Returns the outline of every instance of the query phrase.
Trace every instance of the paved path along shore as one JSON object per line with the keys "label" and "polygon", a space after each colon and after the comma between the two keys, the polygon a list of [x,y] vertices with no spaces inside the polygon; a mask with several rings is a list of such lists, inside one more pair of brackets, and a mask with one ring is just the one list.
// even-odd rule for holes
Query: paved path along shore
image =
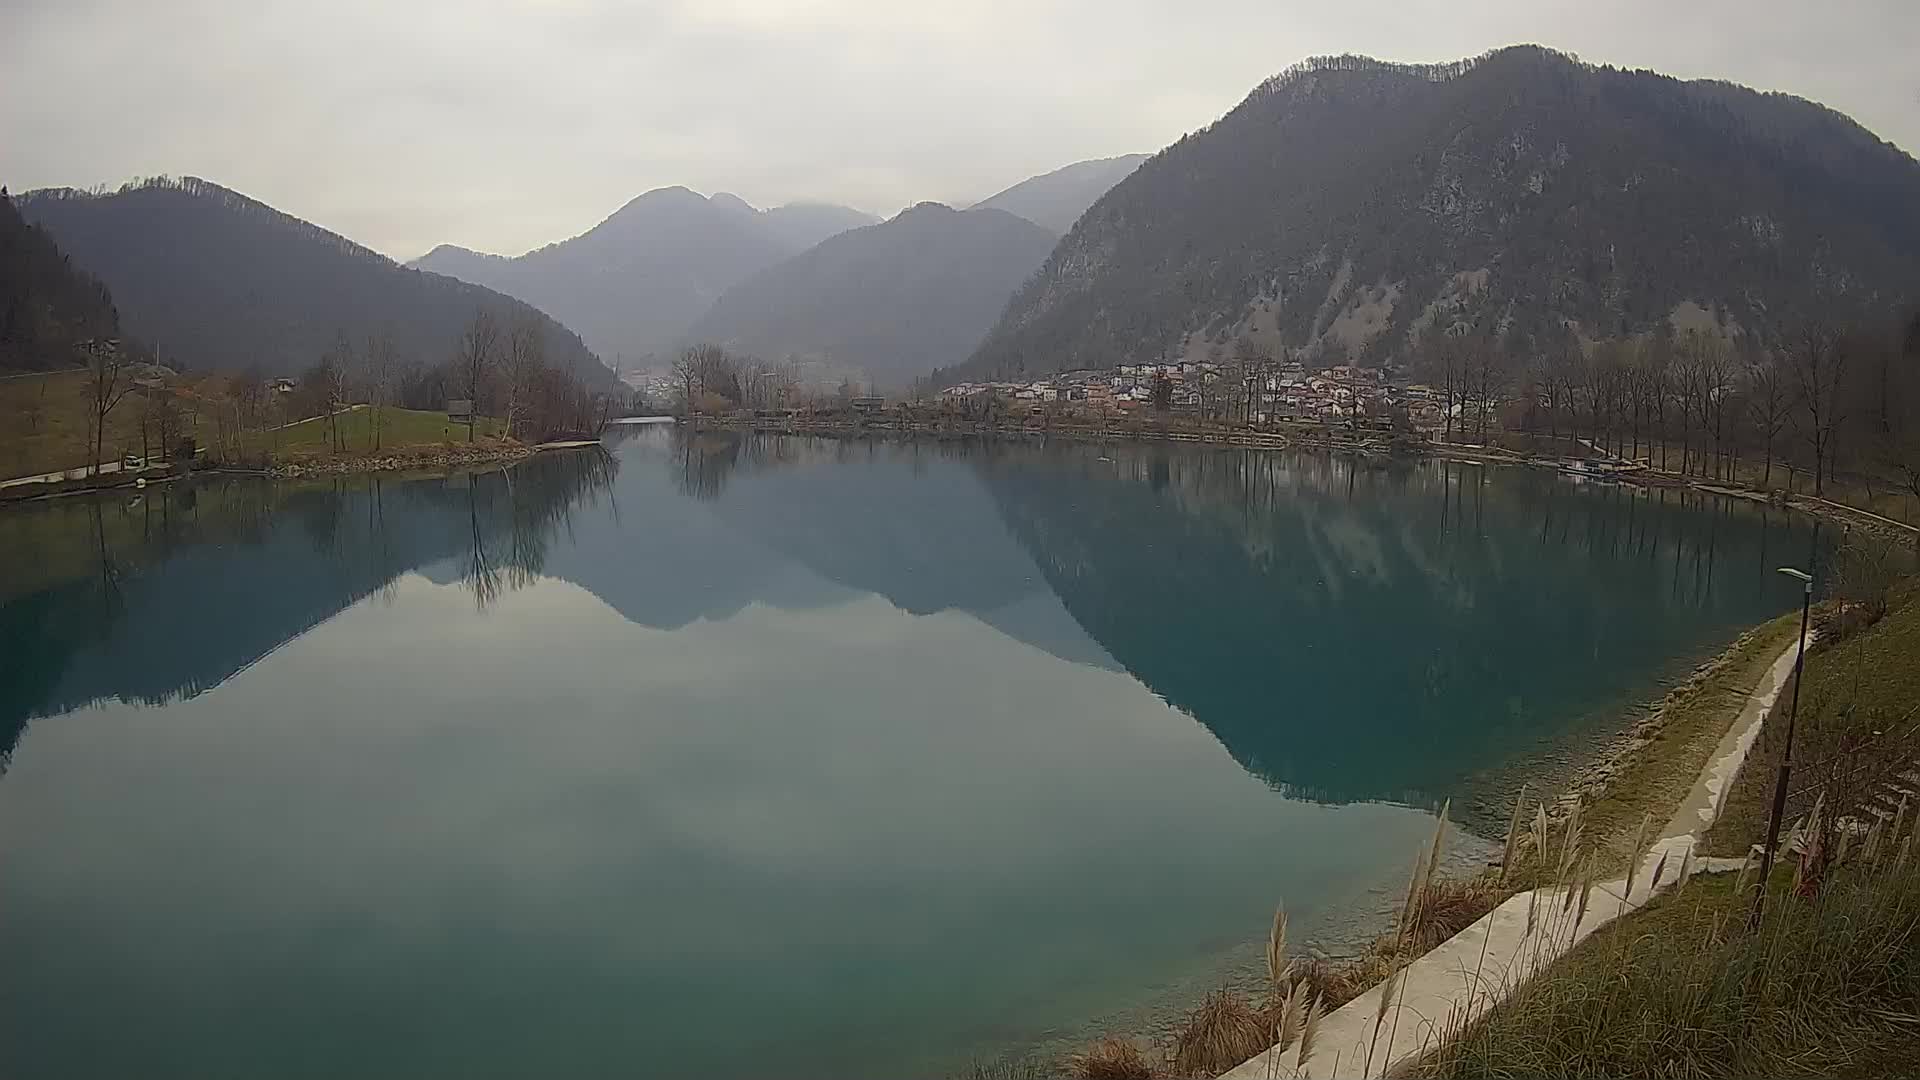
{"label": "paved path along shore", "polygon": [[[1678,880],[1685,857],[1716,818],[1734,778],[1756,740],[1763,721],[1793,669],[1797,639],[1781,653],[1749,697],[1675,815],[1649,849],[1634,875],[1631,896],[1623,878],[1595,884],[1585,916],[1575,926],[1570,912],[1562,913],[1568,890],[1555,887],[1517,894],[1474,924],[1409,965],[1403,972],[1382,1026],[1374,1030],[1382,990],[1378,985],[1322,1019],[1314,1052],[1303,1070],[1295,1067],[1296,1050],[1267,1051],[1224,1074],[1220,1080],[1268,1080],[1279,1077],[1379,1077],[1410,1063],[1437,1042],[1441,1033],[1471,1022],[1514,992],[1541,969],[1597,929],[1641,907]],[[1693,871],[1738,869],[1739,859],[1692,862]],[[1651,882],[1656,868],[1661,869],[1660,882]]]}

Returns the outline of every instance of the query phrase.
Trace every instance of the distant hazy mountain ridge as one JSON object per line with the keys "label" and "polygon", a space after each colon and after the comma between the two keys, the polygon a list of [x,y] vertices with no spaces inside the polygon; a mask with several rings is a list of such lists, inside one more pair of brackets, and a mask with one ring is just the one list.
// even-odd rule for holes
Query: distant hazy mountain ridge
{"label": "distant hazy mountain ridge", "polygon": [[409,269],[345,238],[215,184],[192,178],[147,180],[103,195],[60,188],[31,192],[17,200],[22,215],[47,229],[81,266],[98,275],[111,289],[127,334],[199,369],[237,371],[256,364],[269,375],[292,375],[315,363],[343,332],[357,345],[373,334],[390,335],[400,358],[434,365],[450,356],[462,327],[483,307],[508,321],[532,315],[545,327],[548,362],[572,370],[590,385],[604,385],[612,376],[572,332],[513,298],[448,277]]}
{"label": "distant hazy mountain ridge", "polygon": [[1144,153],[1078,162],[1020,182],[974,205],[1003,210],[1062,234],[1068,231],[1090,206],[1149,157]]}
{"label": "distant hazy mountain ridge", "polygon": [[760,211],[728,192],[706,197],[683,187],[668,187],[641,194],[584,234],[512,258],[483,254],[450,245],[438,247],[410,265],[491,287],[532,304],[575,329],[610,362],[620,357],[630,364],[651,353],[658,358],[678,345],[686,330],[726,289],[754,273],[842,231],[873,223],[875,217],[843,207],[820,204],[795,204]]}
{"label": "distant hazy mountain ridge", "polygon": [[937,203],[922,203],[885,222],[829,238],[808,251],[763,270],[728,290],[688,332],[688,337],[776,360],[794,354],[859,372],[883,388],[898,390],[933,368],[963,360],[1001,313],[1013,291],[1039,267],[1057,240],[1053,232],[1001,210],[986,208],[958,211]]}
{"label": "distant hazy mountain ridge", "polygon": [[1455,64],[1413,67],[1348,56],[1309,62],[1265,82],[1222,119],[1155,155],[1098,200],[1070,231],[970,360],[944,378],[1001,376],[1181,355],[1314,351],[1372,362],[1406,355],[1422,328],[1481,318],[1519,336],[1559,334],[1569,322],[1590,338],[1637,333],[1670,318],[1769,332],[1812,310],[1883,305],[1920,290],[1920,163],[1836,112],[1790,96],[1588,65],[1538,47],[1514,47]]}

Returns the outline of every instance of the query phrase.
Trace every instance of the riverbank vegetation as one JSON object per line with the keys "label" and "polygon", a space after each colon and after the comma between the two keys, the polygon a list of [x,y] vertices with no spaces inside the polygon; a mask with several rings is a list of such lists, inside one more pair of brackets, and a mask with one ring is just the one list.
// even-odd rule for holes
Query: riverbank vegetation
{"label": "riverbank vegetation", "polygon": [[549,439],[597,435],[609,419],[633,405],[623,390],[588,388],[570,370],[547,363],[537,325],[500,326],[481,309],[439,366],[400,365],[390,342],[380,337],[354,343],[343,336],[296,379],[266,379],[257,368],[230,375],[198,375],[136,358],[134,347],[107,341],[75,354],[76,368],[0,380],[0,479],[64,471],[92,472],[94,463],[134,458],[142,466],[179,463],[264,469],[325,459],[382,456],[424,447],[501,452]]}
{"label": "riverbank vegetation", "polygon": [[1583,795],[1583,817],[1592,840],[1596,868],[1602,872],[1621,872],[1637,854],[1632,839],[1644,819],[1665,823],[1680,806],[1745,703],[1798,633],[1798,612],[1787,613],[1741,635],[1734,644],[1669,692],[1645,719],[1636,724],[1620,752],[1601,765],[1603,772]]}
{"label": "riverbank vegetation", "polygon": [[1744,874],[1705,875],[1674,889],[1644,911],[1605,926],[1425,1062],[1420,1073],[1432,1077],[1666,1076],[1671,1077],[1821,1076],[1905,1077],[1920,1071],[1920,919],[1920,860],[1914,857],[1911,813],[1904,824],[1826,863],[1815,886],[1809,873],[1782,866],[1769,884],[1765,920],[1756,931],[1746,924],[1754,896]]}
{"label": "riverbank vegetation", "polygon": [[[1908,791],[1920,793],[1920,579],[1876,580],[1877,570],[1840,584],[1841,595],[1820,605],[1815,614],[1819,637],[1809,653],[1799,698],[1788,809],[1789,817],[1808,815],[1823,796],[1829,808],[1862,817],[1891,814]],[[1774,779],[1786,746],[1784,717],[1775,712],[1729,791],[1722,814],[1705,839],[1706,852],[1736,858],[1761,839],[1771,804]],[[1878,561],[1879,554],[1860,554],[1857,543],[1841,562]],[[1781,696],[1790,709],[1794,691],[1790,683]]]}
{"label": "riverbank vegetation", "polygon": [[1914,734],[1920,699],[1920,580],[1892,577],[1873,541],[1853,538],[1836,563],[1832,598],[1821,605],[1821,639],[1807,657],[1800,687],[1781,859],[1759,905],[1754,870],[1765,835],[1796,688],[1784,687],[1700,851],[1739,860],[1741,869],[1683,885],[1642,912],[1603,929],[1464,1032],[1458,1032],[1423,1065],[1435,1077],[1633,1075],[1700,1077],[1767,1075],[1908,1077],[1920,1063],[1920,858],[1913,833],[1920,810],[1920,748]]}
{"label": "riverbank vegetation", "polygon": [[[1574,897],[1605,877],[1624,872],[1642,856],[1661,825],[1672,819],[1753,692],[1798,635],[1799,613],[1784,614],[1748,632],[1670,692],[1628,735],[1622,750],[1564,795],[1519,793],[1513,805],[1500,862],[1479,875],[1450,880],[1433,872],[1444,840],[1445,810],[1433,842],[1422,851],[1392,930],[1349,961],[1295,960],[1265,989],[1221,988],[1151,1048],[1112,1036],[1065,1063],[1070,1076],[1187,1077],[1215,1075],[1266,1050],[1285,1029],[1285,992],[1296,985],[1327,1011],[1397,977],[1406,965],[1472,924],[1517,891],[1543,886],[1563,886]],[[1822,606],[1822,622],[1831,626],[1855,611],[1840,643],[1825,646],[1807,675],[1810,687],[1890,664],[1902,672],[1879,679],[1889,699],[1920,700],[1920,661],[1920,588],[1887,575],[1889,546],[1857,535],[1850,538],[1834,571],[1836,599]],[[1540,1075],[1543,1061],[1527,1057],[1507,1066],[1481,1054],[1428,1063],[1445,1074]],[[1772,953],[1828,948],[1821,931],[1795,924],[1782,930]],[[1755,792],[1734,799],[1763,800],[1774,769],[1750,761],[1739,782]],[[1650,953],[1641,966],[1669,961],[1660,950],[1643,944],[1648,931],[1629,929],[1606,932]],[[1586,944],[1571,957],[1549,967],[1543,980],[1580,970],[1596,947]],[[1705,878],[1685,891],[1697,904],[1732,888]],[[1665,899],[1649,909],[1645,925],[1659,929],[1675,906]],[[1774,1051],[1758,1043],[1744,1062],[1752,1065]],[[1725,951],[1727,938],[1717,930],[1710,948]],[[1553,1008],[1519,997],[1520,1009]],[[1876,707],[1847,714],[1865,723]],[[1862,622],[1873,609],[1884,613],[1869,626]],[[1851,898],[1840,912],[1865,910]],[[1719,921],[1727,925],[1736,915],[1729,905]],[[1523,1015],[1514,1031],[1538,1020]],[[1791,872],[1781,890],[1791,892]],[[1796,805],[1805,797],[1796,784]]]}

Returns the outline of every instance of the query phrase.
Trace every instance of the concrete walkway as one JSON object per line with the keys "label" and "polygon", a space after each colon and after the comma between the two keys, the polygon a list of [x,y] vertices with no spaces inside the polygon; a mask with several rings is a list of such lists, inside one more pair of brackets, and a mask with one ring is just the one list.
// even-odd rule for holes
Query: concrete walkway
{"label": "concrete walkway", "polygon": [[[1377,986],[1321,1019],[1313,1055],[1302,1069],[1296,1067],[1296,1050],[1267,1051],[1223,1075],[1222,1080],[1267,1080],[1278,1077],[1379,1077],[1414,1060],[1448,1032],[1461,1029],[1514,992],[1542,968],[1600,927],[1641,907],[1678,880],[1687,854],[1718,815],[1727,791],[1758,736],[1763,721],[1793,669],[1797,641],[1785,649],[1755,688],[1671,822],[1663,829],[1636,871],[1630,896],[1624,878],[1594,884],[1584,917],[1575,922],[1579,899],[1556,887],[1515,895],[1486,916],[1403,969],[1384,1023],[1374,1028],[1382,988]],[[1690,863],[1690,872],[1738,869],[1739,859]],[[1656,866],[1661,868],[1660,882],[1651,881]]]}
{"label": "concrete walkway", "polygon": [[[83,479],[95,474],[114,474],[122,471],[123,467],[122,460],[101,462],[96,471],[84,465],[71,469],[0,480],[0,488],[7,488],[44,483],[55,483],[67,480]],[[144,467],[128,471],[133,472],[141,472]]]}

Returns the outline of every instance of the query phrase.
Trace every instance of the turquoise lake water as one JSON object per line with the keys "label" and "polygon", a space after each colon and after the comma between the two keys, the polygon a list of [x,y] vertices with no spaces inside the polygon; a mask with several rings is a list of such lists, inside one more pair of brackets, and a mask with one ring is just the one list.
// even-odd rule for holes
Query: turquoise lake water
{"label": "turquoise lake water", "polygon": [[[1060,1047],[1108,1027],[1135,1030],[1254,965],[1274,903],[1285,900],[1300,938],[1338,952],[1376,927],[1441,801],[1528,761],[1620,730],[1627,706],[1746,627],[1797,603],[1773,566],[1805,559],[1807,528],[1752,504],[1590,485],[1538,471],[1183,447],[833,441],[644,428],[616,432],[603,450],[548,454],[502,472],[295,484],[225,477],[0,512],[0,1075],[36,1077],[941,1077],[972,1059]],[[1469,865],[1492,845],[1463,834],[1455,857]]]}

